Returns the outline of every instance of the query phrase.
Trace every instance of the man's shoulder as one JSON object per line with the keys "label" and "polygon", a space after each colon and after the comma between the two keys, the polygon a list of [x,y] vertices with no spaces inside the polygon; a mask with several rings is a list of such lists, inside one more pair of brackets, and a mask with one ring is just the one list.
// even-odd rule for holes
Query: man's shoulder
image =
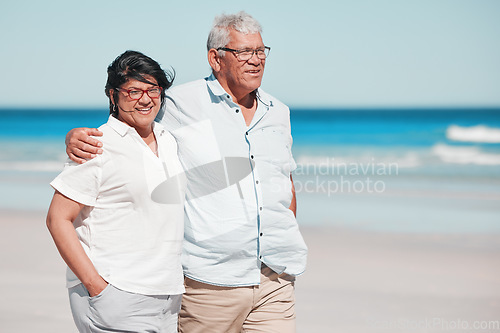
{"label": "man's shoulder", "polygon": [[289,110],[289,107],[284,103],[277,98],[266,92],[262,89],[260,87],[258,90],[259,98],[262,102],[273,107],[275,107],[286,110]]}

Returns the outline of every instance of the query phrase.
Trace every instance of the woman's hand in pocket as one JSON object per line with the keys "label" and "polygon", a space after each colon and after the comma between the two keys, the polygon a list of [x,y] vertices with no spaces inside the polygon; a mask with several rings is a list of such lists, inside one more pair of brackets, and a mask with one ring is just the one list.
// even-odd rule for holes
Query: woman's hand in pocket
{"label": "woman's hand in pocket", "polygon": [[89,297],[94,297],[98,295],[107,287],[108,284],[100,275],[99,278],[85,286],[89,293]]}

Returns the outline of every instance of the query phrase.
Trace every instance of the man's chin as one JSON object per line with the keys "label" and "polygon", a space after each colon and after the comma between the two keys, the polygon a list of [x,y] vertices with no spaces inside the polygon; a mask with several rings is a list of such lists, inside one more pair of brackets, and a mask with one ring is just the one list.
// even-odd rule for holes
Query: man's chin
{"label": "man's chin", "polygon": [[247,81],[247,86],[249,91],[253,91],[255,90],[261,86],[262,79],[261,77],[259,78],[253,78]]}

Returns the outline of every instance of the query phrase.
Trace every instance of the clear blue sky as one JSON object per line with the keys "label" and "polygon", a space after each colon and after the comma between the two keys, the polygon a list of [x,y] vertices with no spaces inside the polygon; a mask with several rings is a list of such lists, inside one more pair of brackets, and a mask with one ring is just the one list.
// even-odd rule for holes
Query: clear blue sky
{"label": "clear blue sky", "polygon": [[260,21],[264,29],[264,42],[272,48],[266,67],[263,88],[292,107],[402,107],[451,106],[500,106],[500,1],[496,0],[388,0],[260,1],[138,1],[90,0],[84,1],[50,0],[44,1],[28,0],[8,1],[2,0],[0,12],[0,62],[2,66],[0,84],[0,107],[106,107],[107,101],[103,92],[107,65],[119,54],[128,49],[139,50],[152,57],[166,67],[172,66],[177,72],[176,85],[209,75],[205,45],[207,35],[214,17],[223,12],[229,13],[245,10]]}

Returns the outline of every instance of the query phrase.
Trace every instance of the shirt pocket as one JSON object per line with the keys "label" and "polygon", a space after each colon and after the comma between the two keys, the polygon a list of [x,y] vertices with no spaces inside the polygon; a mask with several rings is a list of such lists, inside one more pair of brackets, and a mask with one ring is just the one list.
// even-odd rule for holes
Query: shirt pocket
{"label": "shirt pocket", "polygon": [[258,130],[255,136],[255,148],[258,159],[269,164],[286,175],[290,174],[292,154],[291,153],[291,137],[282,127],[267,127]]}

